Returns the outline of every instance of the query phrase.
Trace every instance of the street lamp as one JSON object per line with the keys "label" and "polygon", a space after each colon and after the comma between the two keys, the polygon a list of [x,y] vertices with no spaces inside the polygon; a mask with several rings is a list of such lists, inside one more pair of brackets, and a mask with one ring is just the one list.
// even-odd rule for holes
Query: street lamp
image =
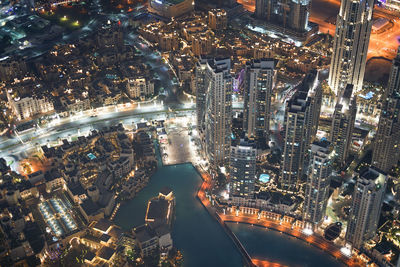
{"label": "street lamp", "polygon": [[304,228],[302,232],[306,235],[309,236],[313,234],[313,232],[311,228]]}
{"label": "street lamp", "polygon": [[341,253],[347,257],[351,257],[351,250],[349,246],[350,245],[345,245],[347,246],[342,247],[340,250]]}

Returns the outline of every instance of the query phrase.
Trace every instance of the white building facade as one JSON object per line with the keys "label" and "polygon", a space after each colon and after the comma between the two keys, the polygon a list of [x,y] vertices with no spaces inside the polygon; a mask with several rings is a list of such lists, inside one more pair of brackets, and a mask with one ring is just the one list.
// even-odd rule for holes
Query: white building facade
{"label": "white building facade", "polygon": [[331,64],[328,83],[337,96],[349,84],[354,85],[354,93],[360,91],[362,87],[364,77],[367,54],[372,25],[372,13],[374,4],[373,0],[360,1],[358,0],[342,0],[339,13],[337,17],[336,26]]}

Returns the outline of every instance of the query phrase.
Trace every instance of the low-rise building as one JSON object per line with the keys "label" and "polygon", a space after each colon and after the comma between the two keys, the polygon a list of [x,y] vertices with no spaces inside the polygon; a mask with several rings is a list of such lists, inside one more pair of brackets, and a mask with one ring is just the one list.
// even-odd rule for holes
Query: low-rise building
{"label": "low-rise building", "polygon": [[65,97],[61,97],[60,99],[61,103],[65,109],[70,113],[68,114],[73,114],[90,109],[91,107],[91,103],[89,98],[81,98]]}
{"label": "low-rise building", "polygon": [[148,8],[149,12],[155,13],[161,17],[170,18],[178,17],[183,15],[189,13],[194,10],[194,0],[166,0],[162,1],[156,0],[151,0],[149,3]]}
{"label": "low-rise building", "polygon": [[52,112],[54,110],[54,106],[52,102],[46,97],[42,95],[34,95],[30,94],[29,96],[24,94],[19,93],[11,89],[8,89],[7,94],[9,104],[14,114],[18,120],[26,120],[31,118],[36,115],[46,113]]}
{"label": "low-rise building", "polygon": [[139,98],[143,98],[154,94],[154,83],[151,81],[147,79],[142,77],[143,78],[132,78],[128,79],[127,86],[126,84],[127,93],[129,97],[134,99]]}
{"label": "low-rise building", "polygon": [[211,29],[216,30],[223,30],[227,28],[227,13],[222,9],[213,9],[208,12],[208,24]]}
{"label": "low-rise building", "polygon": [[170,227],[172,220],[174,212],[175,204],[175,198],[171,189],[166,187],[161,190],[158,196],[149,200],[146,212],[145,218],[145,222],[149,224],[153,229],[157,229],[159,227],[163,225]]}
{"label": "low-rise building", "polygon": [[149,225],[145,224],[145,225],[140,226],[133,229],[133,234],[141,251],[142,256],[146,257],[146,256],[150,255],[159,248],[159,239],[155,232]]}

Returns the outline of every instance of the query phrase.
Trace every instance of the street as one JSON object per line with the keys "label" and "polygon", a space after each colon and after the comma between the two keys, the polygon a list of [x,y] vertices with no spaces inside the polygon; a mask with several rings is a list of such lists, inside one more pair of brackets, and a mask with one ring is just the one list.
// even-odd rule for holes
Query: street
{"label": "street", "polygon": [[[9,162],[14,162],[11,168],[15,170],[17,166],[18,161],[27,157],[30,151],[43,145],[52,144],[56,144],[62,139],[69,139],[76,136],[86,134],[93,130],[122,123],[127,126],[133,126],[133,124],[142,120],[154,120],[165,119],[170,115],[164,106],[151,104],[147,107],[132,109],[110,112],[106,112],[93,116],[88,112],[64,119],[62,121],[47,125],[46,127],[25,133],[9,139],[4,136],[0,137],[0,157],[4,157]],[[196,110],[191,106],[180,110],[180,115],[189,116]]]}
{"label": "street", "polygon": [[[375,7],[373,12],[374,19],[379,18],[386,18],[392,21],[394,25],[393,27],[386,30],[381,33],[371,33],[371,35],[368,52],[368,59],[374,57],[383,57],[391,59],[395,57],[399,43],[398,39],[400,36],[400,20],[397,14],[394,13],[381,8]],[[334,35],[335,29],[336,17],[339,12],[340,4],[340,0],[318,0],[312,2],[312,7],[310,17],[310,21],[318,24],[320,32]]]}

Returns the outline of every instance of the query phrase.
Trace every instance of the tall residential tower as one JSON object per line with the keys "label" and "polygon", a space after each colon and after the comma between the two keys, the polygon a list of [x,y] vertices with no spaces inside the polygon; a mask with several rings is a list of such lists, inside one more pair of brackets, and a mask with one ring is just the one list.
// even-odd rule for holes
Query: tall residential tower
{"label": "tall residential tower", "polygon": [[200,57],[199,61],[196,63],[195,70],[195,77],[196,99],[196,112],[197,118],[196,122],[197,124],[197,128],[199,132],[202,132],[204,128],[204,124],[206,105],[206,90],[208,85],[206,83],[206,74],[207,60]]}
{"label": "tall residential tower", "polygon": [[305,200],[303,206],[303,220],[317,224],[322,220],[325,214],[327,204],[329,196],[329,190],[332,171],[332,151],[330,148],[330,144],[327,140],[323,142],[315,142],[311,145],[310,152],[310,161],[305,189]]}
{"label": "tall residential tower", "polygon": [[250,198],[254,195],[254,185],[256,177],[256,163],[257,151],[255,143],[249,140],[241,139],[239,144],[231,147],[230,170],[231,179],[230,186],[230,192],[231,196]]}
{"label": "tall residential tower", "polygon": [[378,129],[376,134],[372,158],[372,165],[388,173],[394,165],[396,165],[400,158],[400,102],[400,46],[399,48],[397,56],[393,61],[392,67],[389,78],[388,87],[383,96],[383,105],[381,114],[378,125]]}
{"label": "tall residential tower", "polygon": [[372,24],[372,13],[374,4],[374,0],[342,0],[339,13],[337,17],[335,34],[334,39],[333,51],[329,75],[329,84],[336,95],[340,95],[340,91],[344,90],[348,83],[354,85],[354,92],[359,92],[362,88],[369,42]]}
{"label": "tall residential tower", "polygon": [[374,237],[376,233],[387,182],[387,176],[379,170],[371,167],[358,175],[352,198],[352,203],[349,216],[346,234],[345,238],[347,242],[351,243],[353,247],[359,249],[363,246],[364,242]]}
{"label": "tall residential tower", "polygon": [[357,111],[356,100],[356,96],[353,95],[353,85],[348,84],[345,90],[343,91],[336,104],[332,120],[330,138],[332,144],[334,148],[337,160],[339,162],[343,165],[348,156],[351,145]]}
{"label": "tall residential tower", "polygon": [[308,74],[298,88],[296,92],[288,102],[285,109],[284,126],[283,134],[284,140],[281,168],[279,183],[281,189],[292,191],[298,190],[303,178],[304,170],[304,165],[306,165],[307,154],[310,143],[316,132],[318,127],[318,122],[322,98],[322,89],[319,82],[317,72],[313,72]]}
{"label": "tall residential tower", "polygon": [[246,131],[248,138],[263,142],[265,146],[268,143],[269,139],[271,103],[271,97],[274,79],[274,59],[262,59],[260,60],[254,60],[246,65],[244,93],[244,105],[243,128]]}
{"label": "tall residential tower", "polygon": [[206,94],[205,113],[205,135],[204,144],[206,155],[210,163],[211,168],[217,169],[216,168],[225,166],[229,164],[229,160],[231,141],[232,107],[232,76],[230,72],[231,68],[231,63],[229,58],[217,59],[208,60],[205,73]]}

